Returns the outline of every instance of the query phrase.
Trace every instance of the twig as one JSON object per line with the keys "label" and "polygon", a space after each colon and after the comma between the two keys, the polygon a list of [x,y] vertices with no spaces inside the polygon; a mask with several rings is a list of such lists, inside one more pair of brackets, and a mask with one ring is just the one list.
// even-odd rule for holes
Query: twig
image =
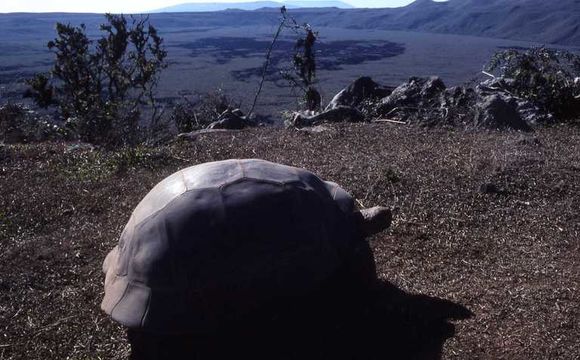
{"label": "twig", "polygon": [[281,10],[283,17],[280,23],[272,41],[269,46],[269,47],[264,64],[260,81],[258,89],[256,93],[251,107],[247,115],[247,118],[250,118],[254,110],[259,96],[262,90],[268,68],[270,64],[271,60],[271,54],[274,46],[285,24],[287,19],[285,15],[285,6]]}
{"label": "twig", "polygon": [[290,83],[293,89],[296,88],[300,89],[302,92],[306,93],[307,91],[307,89],[295,79],[285,71],[280,71],[280,75],[283,76],[281,77]]}
{"label": "twig", "polygon": [[399,111],[399,107],[396,107],[394,108],[387,113],[386,116],[388,116],[393,113],[397,111],[398,109]]}
{"label": "twig", "polygon": [[35,333],[33,337],[35,337],[46,331],[47,331],[61,324],[62,323],[67,321],[76,317],[77,316],[70,316],[58,320],[53,323],[46,326],[40,329]]}
{"label": "twig", "polygon": [[170,157],[172,158],[179,161],[184,162],[190,162],[191,160],[192,159],[188,159],[173,155]]}
{"label": "twig", "polygon": [[406,125],[407,123],[407,122],[395,120],[389,119],[377,119],[372,121],[374,123],[389,123],[402,124]]}
{"label": "twig", "polygon": [[182,133],[178,135],[176,139],[181,140],[189,140],[194,141],[201,135],[207,134],[222,133],[233,133],[245,131],[246,130],[240,129],[209,129],[205,128],[207,129],[203,129],[186,133]]}
{"label": "twig", "polygon": [[493,78],[494,79],[497,77],[492,74],[488,72],[482,70],[482,72],[483,74]]}

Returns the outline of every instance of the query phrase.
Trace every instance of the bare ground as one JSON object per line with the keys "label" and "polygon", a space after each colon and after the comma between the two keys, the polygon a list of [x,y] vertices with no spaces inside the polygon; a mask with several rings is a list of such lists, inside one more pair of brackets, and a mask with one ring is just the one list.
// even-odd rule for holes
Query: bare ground
{"label": "bare ground", "polygon": [[98,309],[103,290],[102,259],[113,246],[132,209],[153,185],[179,168],[207,161],[234,158],[259,158],[307,168],[342,185],[364,205],[386,204],[396,209],[396,219],[391,229],[374,237],[372,244],[380,277],[406,292],[449,300],[470,310],[474,317],[456,322],[456,333],[439,349],[443,358],[580,359],[580,134],[580,127],[563,126],[539,130],[532,134],[435,130],[367,124],[363,125],[337,125],[321,133],[268,128],[228,133],[207,134],[190,143],[177,143],[168,147],[107,152],[83,147],[71,150],[71,144],[0,146],[0,359],[118,359],[127,357],[128,350],[123,329],[113,323]]}

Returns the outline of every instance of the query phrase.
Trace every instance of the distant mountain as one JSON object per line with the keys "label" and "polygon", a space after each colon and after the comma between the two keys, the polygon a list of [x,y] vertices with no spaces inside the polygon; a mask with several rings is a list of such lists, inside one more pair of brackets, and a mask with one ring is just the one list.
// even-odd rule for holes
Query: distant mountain
{"label": "distant mountain", "polygon": [[266,8],[279,8],[284,4],[288,9],[307,8],[327,8],[331,7],[340,8],[354,8],[351,5],[340,1],[329,1],[323,0],[321,1],[287,1],[283,2],[269,1],[261,1],[233,3],[186,3],[172,6],[153,11],[153,13],[164,12],[206,12],[211,11],[236,10],[254,10]]}
{"label": "distant mountain", "polygon": [[[404,7],[376,9],[343,9],[350,5],[337,1],[304,2],[299,0],[285,2],[287,8],[292,9],[292,15],[299,20],[315,26],[339,27],[354,29],[373,29],[455,34],[531,41],[580,47],[580,0],[450,0],[446,2],[437,2],[429,0],[418,0]],[[278,11],[281,4],[274,1],[259,1],[250,3],[227,3],[185,4],[160,10],[160,12],[204,11],[214,11],[234,8],[246,10],[259,9],[241,14],[237,12],[224,12],[219,15],[190,14],[199,26],[212,26],[231,25],[246,26],[270,24],[272,16],[264,16],[264,12]],[[318,7],[343,7],[340,9],[295,9],[305,4]]]}
{"label": "distant mountain", "polygon": [[284,5],[293,7],[302,8],[339,8],[343,9],[354,8],[354,6],[344,2],[340,1],[328,0],[312,1],[290,0],[288,1],[283,1]]}

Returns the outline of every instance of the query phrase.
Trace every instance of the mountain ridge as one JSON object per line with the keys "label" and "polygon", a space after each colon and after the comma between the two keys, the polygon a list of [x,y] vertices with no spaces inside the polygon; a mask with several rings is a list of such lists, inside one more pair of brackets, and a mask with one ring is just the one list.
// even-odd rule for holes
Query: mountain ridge
{"label": "mountain ridge", "polygon": [[198,3],[184,3],[162,8],[152,11],[154,13],[177,12],[205,12],[231,10],[245,10],[249,11],[267,8],[279,8],[284,5],[289,9],[310,8],[328,8],[332,7],[344,9],[355,8],[351,5],[341,1],[327,0],[323,0],[312,2],[300,1],[285,1],[284,3],[276,1],[262,1],[242,2],[238,3],[230,2],[218,3],[214,2]]}
{"label": "mountain ridge", "polygon": [[[397,8],[364,9],[360,8],[325,8],[319,9],[295,8],[292,2],[286,2],[287,8],[292,9],[292,15],[300,21],[304,21],[314,26],[334,27],[338,24],[342,27],[350,29],[369,29],[451,34],[530,41],[540,43],[573,46],[580,46],[580,0],[563,0],[555,1],[533,0],[451,0],[444,2],[428,0],[418,0],[406,6]],[[224,19],[212,19],[200,14],[200,26],[210,24],[219,26],[220,21],[243,25],[261,25],[268,24],[271,18],[263,13],[276,11],[280,4],[273,1],[260,1],[251,4],[267,3],[271,6],[262,6],[252,11],[236,12],[229,14],[222,12]],[[328,0],[312,4],[331,3]]]}

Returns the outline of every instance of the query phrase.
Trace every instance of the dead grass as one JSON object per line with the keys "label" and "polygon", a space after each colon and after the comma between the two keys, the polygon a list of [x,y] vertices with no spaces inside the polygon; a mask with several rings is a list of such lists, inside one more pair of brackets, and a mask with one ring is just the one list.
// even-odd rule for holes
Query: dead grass
{"label": "dead grass", "polygon": [[[318,134],[282,129],[263,129],[203,135],[193,143],[177,143],[169,147],[110,153],[84,148],[70,151],[67,144],[0,146],[0,359],[125,358],[128,350],[123,331],[98,310],[102,294],[101,261],[113,246],[132,209],[154,184],[179,168],[211,160],[254,157],[308,168],[328,180],[337,181],[364,205],[386,204],[397,209],[396,220],[390,230],[375,237],[373,243],[379,274],[404,290],[447,299],[469,308],[476,317],[457,323],[457,335],[444,345],[443,358],[573,359],[580,357],[580,244],[580,128],[563,126],[540,130],[533,134],[431,130],[385,125],[337,125]],[[503,194],[480,193],[481,184],[494,183]]]}

